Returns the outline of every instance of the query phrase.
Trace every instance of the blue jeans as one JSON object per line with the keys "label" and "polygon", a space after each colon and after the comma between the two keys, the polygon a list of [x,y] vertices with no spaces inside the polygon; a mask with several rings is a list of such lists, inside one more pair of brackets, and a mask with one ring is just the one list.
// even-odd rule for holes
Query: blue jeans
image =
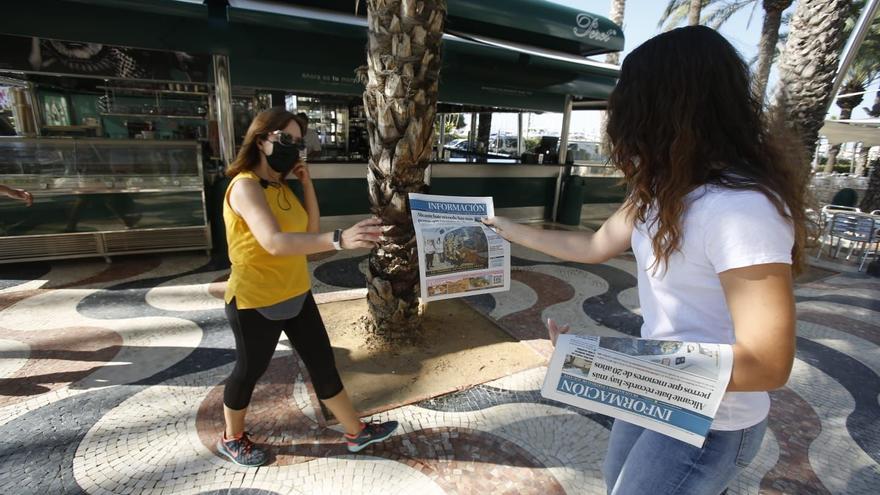
{"label": "blue jeans", "polygon": [[653,495],[717,495],[723,492],[741,468],[746,467],[753,460],[760,448],[767,424],[767,419],[756,425],[739,431],[723,431],[711,430],[702,448],[698,448],[667,436],[618,420],[614,422],[603,469],[608,495],[639,495],[649,493]]}

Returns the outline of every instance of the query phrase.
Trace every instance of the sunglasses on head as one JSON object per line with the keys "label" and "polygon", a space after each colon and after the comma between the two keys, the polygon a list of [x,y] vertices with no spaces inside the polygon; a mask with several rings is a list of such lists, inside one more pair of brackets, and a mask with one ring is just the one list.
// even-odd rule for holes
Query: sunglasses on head
{"label": "sunglasses on head", "polygon": [[277,140],[275,142],[284,146],[296,146],[301,150],[305,149],[305,144],[301,138],[295,138],[288,133],[278,130],[269,133],[269,136],[277,136]]}

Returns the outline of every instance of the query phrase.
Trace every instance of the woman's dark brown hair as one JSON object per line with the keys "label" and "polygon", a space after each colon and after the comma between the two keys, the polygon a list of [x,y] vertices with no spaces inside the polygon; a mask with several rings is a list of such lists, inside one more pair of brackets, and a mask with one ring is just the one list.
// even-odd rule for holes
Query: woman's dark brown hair
{"label": "woman's dark brown hair", "polygon": [[676,29],[650,39],[628,55],[623,63],[619,81],[609,100],[607,131],[611,148],[611,160],[623,173],[630,192],[627,200],[639,222],[651,222],[656,228],[652,243],[658,264],[666,265],[671,255],[680,248],[682,237],[682,217],[687,207],[685,196],[697,186],[713,184],[733,189],[749,189],[762,192],[794,227],[793,270],[797,274],[803,265],[803,249],[806,239],[805,195],[808,171],[795,146],[789,147],[774,123],[772,133],[761,102],[754,96],[748,67],[731,44],[715,31],[702,25]]}
{"label": "woman's dark brown hair", "polygon": [[235,160],[231,163],[226,172],[227,177],[233,177],[244,171],[252,170],[260,164],[260,150],[258,146],[260,140],[265,140],[271,132],[286,128],[291,121],[296,121],[301,131],[306,128],[300,118],[281,107],[273,107],[259,113],[250,124]]}

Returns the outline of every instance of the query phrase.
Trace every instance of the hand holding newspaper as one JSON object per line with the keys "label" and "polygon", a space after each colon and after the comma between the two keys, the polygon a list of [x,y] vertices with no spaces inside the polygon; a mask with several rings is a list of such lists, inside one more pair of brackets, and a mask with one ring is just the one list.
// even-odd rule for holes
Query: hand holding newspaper
{"label": "hand holding newspaper", "polygon": [[730,345],[608,337],[564,335],[558,337],[541,393],[546,398],[603,414],[667,435],[701,448],[729,382],[732,369],[733,353]]}
{"label": "hand holding newspaper", "polygon": [[492,197],[464,197],[432,195],[409,193],[410,205],[416,236],[419,261],[421,296],[424,301],[430,301],[510,290],[510,244],[493,230],[482,223],[480,219],[495,216]]}

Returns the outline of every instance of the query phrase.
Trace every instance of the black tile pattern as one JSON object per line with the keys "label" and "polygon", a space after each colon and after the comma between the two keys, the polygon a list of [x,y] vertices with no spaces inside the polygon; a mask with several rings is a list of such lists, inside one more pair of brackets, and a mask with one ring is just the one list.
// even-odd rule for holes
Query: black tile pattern
{"label": "black tile pattern", "polygon": [[549,405],[574,412],[597,423],[605,428],[610,429],[613,422],[612,418],[599,414],[590,412],[542,397],[538,390],[519,391],[515,390],[507,390],[487,385],[479,385],[469,389],[437,397],[417,403],[416,406],[426,409],[441,412],[473,412],[504,404],[527,403]]}

